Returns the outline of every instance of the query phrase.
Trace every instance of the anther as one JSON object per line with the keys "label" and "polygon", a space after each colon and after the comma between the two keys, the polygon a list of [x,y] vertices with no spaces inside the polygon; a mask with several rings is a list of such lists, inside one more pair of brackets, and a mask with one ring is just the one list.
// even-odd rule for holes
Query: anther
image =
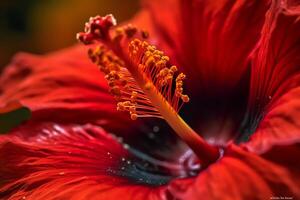
{"label": "anther", "polygon": [[130,116],[132,120],[136,120],[138,116],[136,115],[138,114],[131,114],[131,116]]}
{"label": "anther", "polygon": [[189,99],[188,95],[182,95],[181,97],[182,101],[186,103],[187,101],[188,103],[190,99]]}
{"label": "anther", "polygon": [[136,34],[137,30],[137,28],[130,24],[128,24],[128,25],[124,27],[124,28],[127,38],[131,38]]}
{"label": "anther", "polygon": [[143,30],[142,32],[141,30],[141,35],[143,39],[148,39],[149,37],[149,33],[148,32]]}
{"label": "anther", "polygon": [[144,87],[145,90],[150,90],[152,86],[153,85],[149,82],[147,82]]}

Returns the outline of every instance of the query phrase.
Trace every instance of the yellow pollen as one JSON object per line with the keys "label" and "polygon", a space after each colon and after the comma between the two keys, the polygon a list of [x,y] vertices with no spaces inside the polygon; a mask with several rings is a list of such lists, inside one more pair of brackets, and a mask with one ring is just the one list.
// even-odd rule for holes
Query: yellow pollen
{"label": "yellow pollen", "polygon": [[138,116],[136,115],[138,114],[131,114],[131,118],[132,120],[136,120]]}
{"label": "yellow pollen", "polygon": [[[117,110],[129,112],[131,118],[135,120],[139,117],[154,117],[163,118],[156,107],[152,105],[151,101],[143,91],[149,91],[154,88],[177,114],[183,103],[189,102],[189,96],[183,93],[183,82],[186,76],[182,73],[178,73],[178,67],[169,64],[169,57],[164,55],[162,51],[158,51],[156,47],[138,39],[133,39],[129,44],[129,56],[134,65],[137,66],[136,71],[139,75],[141,79],[145,80],[143,89],[141,88],[127,68],[122,60],[104,46],[99,46],[94,49],[89,51],[89,55],[92,61],[96,63],[104,74],[110,88],[110,92],[118,102],[117,106]],[[129,31],[135,29],[131,26],[127,26],[127,29],[121,28],[116,29],[115,35],[125,34],[125,30]]]}
{"label": "yellow pollen", "polygon": [[150,90],[152,86],[153,85],[149,82],[147,82],[144,87],[145,90]]}

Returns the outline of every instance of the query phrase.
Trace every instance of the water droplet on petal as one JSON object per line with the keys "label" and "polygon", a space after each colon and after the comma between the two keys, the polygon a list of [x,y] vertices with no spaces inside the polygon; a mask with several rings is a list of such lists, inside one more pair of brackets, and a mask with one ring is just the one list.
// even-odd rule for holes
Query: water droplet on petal
{"label": "water droplet on petal", "polygon": [[153,132],[157,133],[157,131],[158,133],[160,129],[159,126],[154,126],[153,128]]}

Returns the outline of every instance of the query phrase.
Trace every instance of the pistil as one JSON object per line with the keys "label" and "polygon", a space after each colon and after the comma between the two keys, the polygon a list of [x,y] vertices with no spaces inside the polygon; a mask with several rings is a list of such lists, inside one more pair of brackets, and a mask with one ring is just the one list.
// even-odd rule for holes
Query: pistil
{"label": "pistil", "polygon": [[[121,111],[126,111],[130,113],[131,119],[135,120],[142,117],[155,117],[164,119],[173,129],[180,138],[193,150],[200,160],[202,167],[206,167],[219,158],[219,149],[210,145],[198,134],[189,126],[185,122],[178,113],[183,104],[189,102],[189,96],[183,93],[183,84],[185,77],[184,73],[179,73],[177,67],[170,65],[168,57],[161,51],[157,50],[155,46],[151,45],[145,41],[141,41],[149,35],[144,31],[140,31],[131,25],[115,29],[110,34],[110,28],[115,25],[115,20],[111,14],[105,17],[98,16],[90,19],[86,26],[85,33],[78,34],[78,39],[86,44],[95,43],[102,44],[96,48],[89,51],[89,55],[92,61],[99,66],[100,70],[104,73],[109,85],[111,93],[118,102],[117,109]],[[124,44],[127,44],[128,49],[123,48]]]}

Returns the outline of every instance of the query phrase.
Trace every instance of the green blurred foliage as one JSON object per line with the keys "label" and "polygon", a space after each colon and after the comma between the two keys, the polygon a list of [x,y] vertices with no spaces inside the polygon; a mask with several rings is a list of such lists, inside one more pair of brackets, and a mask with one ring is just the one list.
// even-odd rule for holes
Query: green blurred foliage
{"label": "green blurred foliage", "polygon": [[76,33],[83,30],[84,24],[90,16],[98,15],[103,15],[113,13],[120,22],[128,19],[136,13],[139,7],[138,0],[59,0],[45,0],[41,1],[35,0],[0,0],[0,69],[8,63],[13,54],[19,51],[27,51],[35,53],[42,53],[54,50],[68,46],[76,42],[75,37]]}

